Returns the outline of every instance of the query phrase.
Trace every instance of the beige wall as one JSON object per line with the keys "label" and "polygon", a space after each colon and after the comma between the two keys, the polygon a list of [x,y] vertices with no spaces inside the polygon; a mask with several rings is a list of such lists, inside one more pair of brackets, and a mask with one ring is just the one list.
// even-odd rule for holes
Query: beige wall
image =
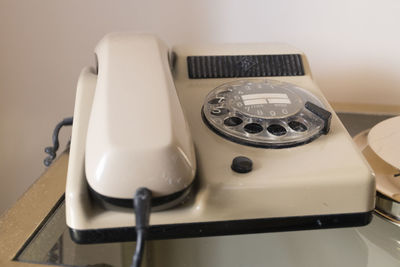
{"label": "beige wall", "polygon": [[[184,0],[154,1],[67,0],[63,1],[47,0],[26,1],[12,0],[0,0],[0,213],[10,206],[44,170],[42,163],[44,157],[43,148],[49,144],[52,130],[57,121],[64,117],[72,115],[76,81],[82,67],[93,62],[93,49],[97,41],[106,33],[112,31],[140,31],[156,33],[170,44],[189,41],[236,42],[284,42],[289,43],[305,51],[309,58],[315,76],[330,101],[387,104],[399,105],[400,95],[400,37],[398,33],[400,22],[400,2],[396,0],[351,0],[323,1],[315,0],[293,1],[287,0],[275,1],[269,0],[251,1],[213,0],[191,1]],[[69,133],[64,133],[63,146]]]}

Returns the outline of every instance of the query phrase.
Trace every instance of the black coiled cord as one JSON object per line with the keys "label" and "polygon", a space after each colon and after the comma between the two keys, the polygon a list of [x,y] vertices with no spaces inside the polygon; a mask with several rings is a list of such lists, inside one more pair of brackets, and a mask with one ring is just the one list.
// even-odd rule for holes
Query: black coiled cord
{"label": "black coiled cord", "polygon": [[43,162],[46,167],[50,166],[53,161],[56,157],[56,153],[59,148],[59,135],[60,129],[64,126],[71,126],[73,123],[73,117],[67,117],[69,118],[64,118],[62,121],[57,124],[53,132],[52,141],[54,146],[46,147],[44,151],[49,155],[49,156],[45,158]]}

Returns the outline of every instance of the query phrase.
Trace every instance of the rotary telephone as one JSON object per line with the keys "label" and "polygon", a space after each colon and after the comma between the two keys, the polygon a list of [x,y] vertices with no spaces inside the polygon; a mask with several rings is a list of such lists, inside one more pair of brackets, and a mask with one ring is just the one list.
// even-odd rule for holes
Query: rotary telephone
{"label": "rotary telephone", "polygon": [[374,206],[375,183],[373,175],[338,118],[313,80],[305,54],[287,45],[256,44],[224,45],[179,45],[170,50],[153,35],[126,33],[112,33],[103,38],[96,48],[97,66],[83,69],[78,82],[67,179],[66,198],[67,224],[73,239],[80,243],[94,243],[136,240],[135,223],[132,216],[132,200],[138,187],[146,187],[152,192],[150,225],[148,239],[178,238],[355,226],[369,224]]}

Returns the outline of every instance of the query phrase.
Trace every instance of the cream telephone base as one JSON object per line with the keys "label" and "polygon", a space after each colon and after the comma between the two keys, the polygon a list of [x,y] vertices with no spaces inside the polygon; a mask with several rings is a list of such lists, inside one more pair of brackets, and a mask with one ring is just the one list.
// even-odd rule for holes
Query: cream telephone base
{"label": "cream telephone base", "polygon": [[148,187],[154,193],[153,210],[150,220],[149,239],[178,238],[356,226],[366,225],[370,222],[374,205],[375,184],[373,175],[338,118],[314,82],[305,55],[287,45],[227,45],[177,46],[170,51],[154,36],[123,33],[106,35],[96,49],[98,68],[84,68],[78,81],[66,192],[67,224],[73,239],[79,243],[97,243],[135,240],[135,221],[132,209],[132,199],[137,187]]}

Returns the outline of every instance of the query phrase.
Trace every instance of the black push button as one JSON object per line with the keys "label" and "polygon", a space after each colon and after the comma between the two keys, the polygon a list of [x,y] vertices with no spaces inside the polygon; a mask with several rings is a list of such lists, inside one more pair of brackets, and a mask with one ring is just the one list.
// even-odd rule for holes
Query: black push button
{"label": "black push button", "polygon": [[251,171],[252,171],[252,167],[253,165],[252,160],[246,157],[242,156],[238,156],[233,159],[231,167],[232,170],[238,173],[247,173]]}

